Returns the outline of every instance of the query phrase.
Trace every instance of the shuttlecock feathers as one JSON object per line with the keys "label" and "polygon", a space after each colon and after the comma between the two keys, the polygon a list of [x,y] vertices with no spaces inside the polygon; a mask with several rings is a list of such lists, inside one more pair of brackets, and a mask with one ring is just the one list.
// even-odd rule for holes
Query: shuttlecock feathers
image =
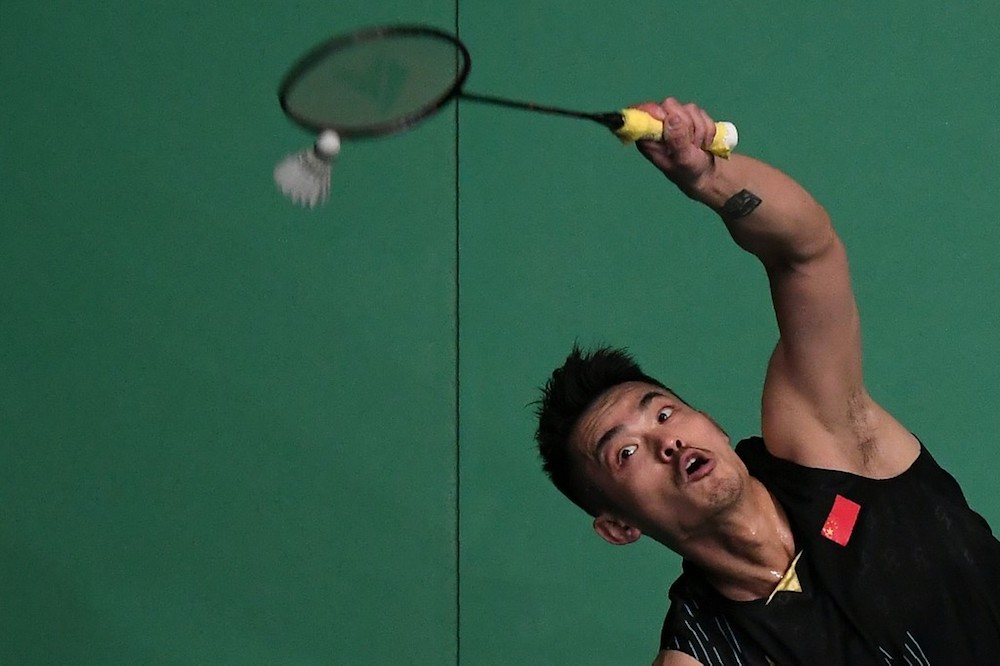
{"label": "shuttlecock feathers", "polygon": [[296,204],[312,208],[325,203],[329,196],[332,167],[332,163],[340,150],[340,139],[336,132],[328,130],[322,133],[314,145],[298,153],[289,155],[276,165],[274,172],[274,179],[280,190]]}

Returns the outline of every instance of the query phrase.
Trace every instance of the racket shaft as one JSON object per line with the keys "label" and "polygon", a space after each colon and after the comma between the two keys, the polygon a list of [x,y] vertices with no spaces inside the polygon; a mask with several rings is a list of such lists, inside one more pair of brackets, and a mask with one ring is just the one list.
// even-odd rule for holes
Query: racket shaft
{"label": "racket shaft", "polygon": [[593,118],[593,114],[557,107],[510,99],[461,91],[458,96],[464,100],[475,102],[548,114],[588,119]]}

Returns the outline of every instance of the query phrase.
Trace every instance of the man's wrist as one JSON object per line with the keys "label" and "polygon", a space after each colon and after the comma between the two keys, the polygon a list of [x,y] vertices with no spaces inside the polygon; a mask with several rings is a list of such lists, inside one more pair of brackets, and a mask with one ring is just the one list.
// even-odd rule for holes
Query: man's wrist
{"label": "man's wrist", "polygon": [[716,162],[686,188],[682,188],[687,196],[702,203],[717,213],[726,221],[735,220],[750,214],[763,202],[759,195],[744,186],[743,178],[733,178],[733,173],[727,171]]}
{"label": "man's wrist", "polygon": [[695,179],[684,185],[679,185],[680,189],[690,198],[704,204],[717,212],[735,192],[742,189],[728,182],[724,175],[719,172],[718,165],[714,164]]}
{"label": "man's wrist", "polygon": [[695,177],[684,180],[671,178],[677,187],[688,197],[714,208],[712,201],[717,195],[718,181],[717,167],[714,158],[707,168]]}

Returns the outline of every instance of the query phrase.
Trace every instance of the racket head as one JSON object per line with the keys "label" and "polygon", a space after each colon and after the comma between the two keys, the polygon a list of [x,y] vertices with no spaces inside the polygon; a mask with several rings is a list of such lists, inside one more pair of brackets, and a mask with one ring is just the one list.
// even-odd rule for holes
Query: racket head
{"label": "racket head", "polygon": [[336,36],[314,47],[293,64],[280,83],[278,95],[283,112],[297,124],[315,132],[333,129],[343,138],[362,138],[382,136],[405,130],[432,115],[459,93],[471,67],[468,49],[453,35],[433,27],[419,25],[393,25],[366,28],[346,35]]}

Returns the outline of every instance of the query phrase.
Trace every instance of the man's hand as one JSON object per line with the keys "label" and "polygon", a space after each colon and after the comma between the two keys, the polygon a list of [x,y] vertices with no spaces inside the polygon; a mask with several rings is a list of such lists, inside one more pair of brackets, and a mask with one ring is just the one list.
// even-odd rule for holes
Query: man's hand
{"label": "man's hand", "polygon": [[647,103],[636,106],[664,123],[664,138],[660,141],[637,141],[638,150],[674,183],[684,191],[692,189],[701,178],[713,170],[715,157],[706,150],[712,143],[716,130],[715,122],[704,110],[694,104],[682,104],[673,98],[667,98],[661,104]]}

